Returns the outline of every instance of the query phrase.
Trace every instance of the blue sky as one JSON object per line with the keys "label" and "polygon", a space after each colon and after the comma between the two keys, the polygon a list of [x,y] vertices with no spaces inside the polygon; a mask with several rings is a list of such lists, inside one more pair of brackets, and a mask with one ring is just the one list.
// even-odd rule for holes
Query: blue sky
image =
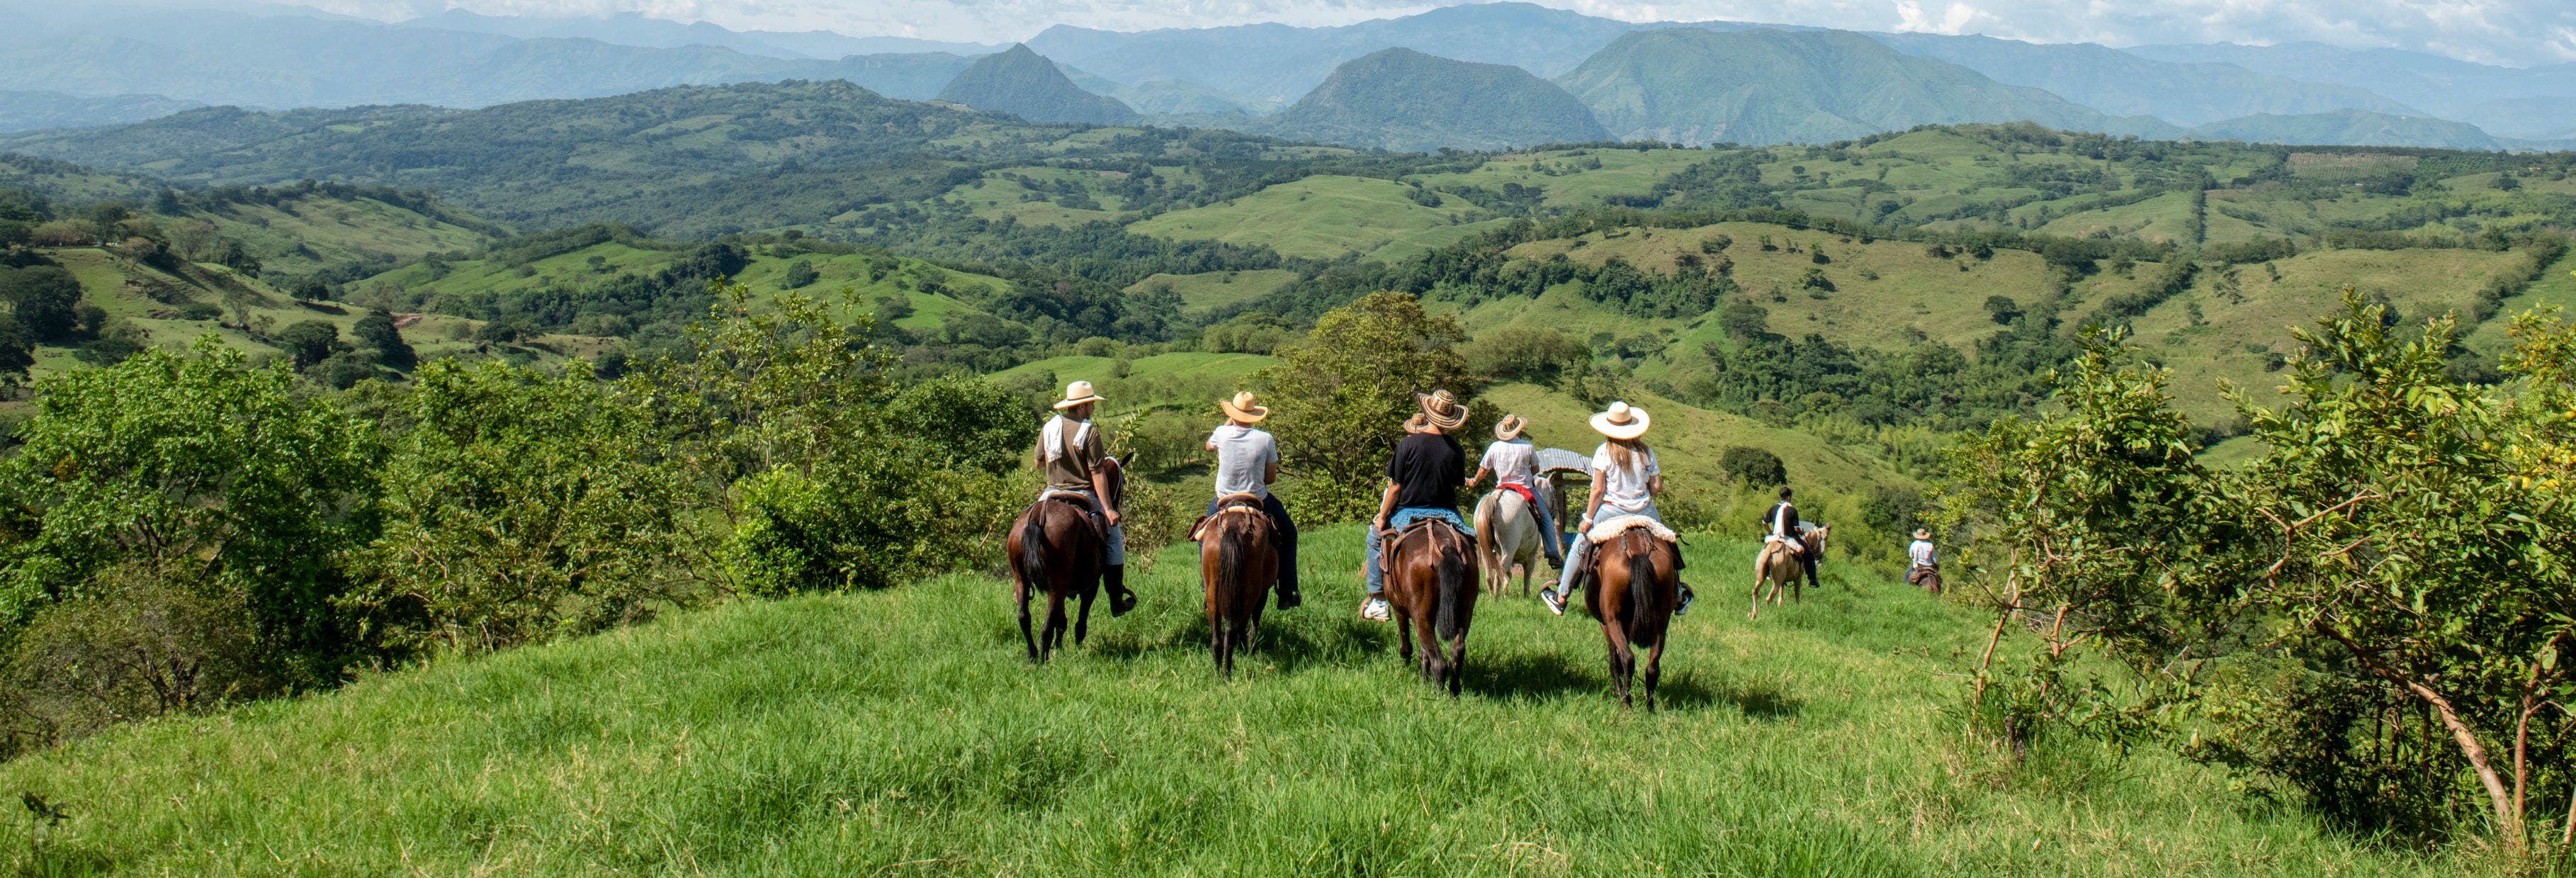
{"label": "blue sky", "polygon": [[[2185,42],[2271,43],[2310,40],[2352,47],[2396,47],[2515,67],[2576,61],[2576,0],[1602,0],[1536,0],[1545,5],[1631,21],[1724,19],[1876,30],[1982,34],[2043,42],[2096,42],[2114,46]],[[1418,12],[1441,3],[1418,0],[301,0],[306,4],[342,13],[394,20],[456,6],[487,14],[590,15],[630,12],[683,21],[706,20],[739,30],[833,30],[860,36],[893,35],[985,43],[1022,39],[1056,23],[1121,30],[1274,22],[1325,26]]]}

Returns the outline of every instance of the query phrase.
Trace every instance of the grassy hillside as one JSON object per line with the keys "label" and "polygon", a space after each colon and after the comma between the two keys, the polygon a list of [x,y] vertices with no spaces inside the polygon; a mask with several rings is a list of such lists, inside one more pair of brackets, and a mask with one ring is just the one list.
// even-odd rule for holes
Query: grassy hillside
{"label": "grassy hillside", "polygon": [[1171,212],[1128,226],[1132,233],[1173,240],[1212,239],[1231,243],[1268,245],[1283,255],[1327,259],[1353,254],[1389,261],[1459,239],[1474,231],[1475,206],[1461,197],[1416,189],[1390,180],[1326,175],[1271,186],[1245,197],[1194,209]]}
{"label": "grassy hillside", "polygon": [[75,816],[31,847],[25,821],[0,821],[0,859],[22,874],[1049,874],[1627,874],[1674,869],[1706,874],[2456,874],[2465,864],[2359,844],[2280,810],[2248,807],[2221,775],[2148,749],[2119,760],[2088,744],[2044,745],[2018,766],[1966,745],[1946,713],[1984,632],[1955,610],[1909,589],[1841,570],[1804,604],[1748,624],[1733,595],[1751,547],[1699,538],[1688,549],[1703,608],[1674,625],[1658,713],[1621,709],[1609,699],[1597,624],[1548,616],[1526,598],[1482,603],[1469,639],[1464,698],[1435,696],[1398,662],[1388,627],[1354,620],[1356,533],[1337,527],[1307,537],[1308,607],[1268,616],[1263,645],[1228,683],[1209,669],[1192,565],[1171,554],[1139,583],[1145,609],[1124,619],[1093,618],[1091,641],[1036,669],[1025,664],[1002,582],[961,576],[875,593],[737,604],[586,639],[368,677],[336,693],[139,726],[0,767],[0,787],[43,795]]}
{"label": "grassy hillside", "polygon": [[1131,294],[1158,284],[1169,287],[1182,296],[1188,314],[1203,314],[1214,309],[1251,301],[1295,281],[1298,275],[1291,271],[1273,269],[1203,273],[1185,275],[1155,274],[1127,289]]}
{"label": "grassy hillside", "polygon": [[490,242],[494,228],[467,218],[444,217],[365,197],[347,198],[309,195],[277,199],[274,203],[251,202],[221,204],[187,212],[183,218],[206,221],[223,238],[239,241],[268,268],[291,274],[307,274],[329,264],[382,260],[413,260],[433,253],[466,252],[478,249]]}

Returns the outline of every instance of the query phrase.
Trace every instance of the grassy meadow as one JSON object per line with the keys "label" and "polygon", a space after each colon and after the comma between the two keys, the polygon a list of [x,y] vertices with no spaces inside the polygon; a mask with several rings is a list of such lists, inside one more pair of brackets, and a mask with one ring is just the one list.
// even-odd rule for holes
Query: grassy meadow
{"label": "grassy meadow", "polygon": [[1659,711],[1623,710],[1609,696],[1598,625],[1517,596],[1481,603],[1468,643],[1465,697],[1435,695],[1396,658],[1391,629],[1355,619],[1357,530],[1310,531],[1304,550],[1309,605],[1267,617],[1262,646],[1225,682],[1210,669],[1190,552],[1176,546],[1139,583],[1146,605],[1124,620],[1094,615],[1091,639],[1041,668],[1026,664],[1003,581],[958,575],[879,592],[736,603],[583,639],[370,676],[338,692],[135,726],[0,767],[0,789],[38,793],[75,815],[31,844],[25,821],[0,821],[0,861],[18,875],[1132,874],[2283,875],[2457,874],[2473,864],[2373,847],[2231,793],[2225,776],[2148,749],[2123,759],[2085,742],[2044,745],[2016,764],[1967,743],[1948,713],[1984,630],[1959,608],[1845,566],[1804,602],[1748,623],[1740,602],[1750,545],[1696,536],[1687,557],[1702,603],[1674,626]]}
{"label": "grassy meadow", "polygon": [[1355,253],[1376,260],[1395,261],[1462,238],[1482,227],[1469,220],[1478,210],[1458,196],[1432,195],[1441,201],[1436,207],[1414,202],[1409,187],[1385,179],[1320,175],[1267,187],[1252,195],[1212,205],[1163,214],[1128,226],[1131,233],[1174,240],[1208,239],[1247,244],[1267,244],[1283,255],[1327,259]]}

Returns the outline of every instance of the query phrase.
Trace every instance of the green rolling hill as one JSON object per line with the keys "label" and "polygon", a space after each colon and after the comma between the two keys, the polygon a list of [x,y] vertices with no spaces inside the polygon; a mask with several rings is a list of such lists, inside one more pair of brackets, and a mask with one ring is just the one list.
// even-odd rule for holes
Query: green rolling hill
{"label": "green rolling hill", "polygon": [[1556,81],[1588,105],[1615,139],[1687,143],[1823,143],[1927,124],[2031,120],[2055,128],[2170,137],[2177,129],[2152,119],[2118,119],[2037,90],[2003,85],[1971,70],[1933,59],[1905,55],[1856,33],[1755,30],[1728,33],[1676,28],[1635,33],[1620,38]]}
{"label": "green rolling hill", "polygon": [[1588,108],[1557,86],[1514,67],[1449,60],[1402,48],[1382,50],[1340,65],[1322,85],[1258,128],[1276,136],[1410,152],[1431,152],[1443,148],[1493,150],[1547,143],[1592,142],[1609,137]]}
{"label": "green rolling hill", "polygon": [[1023,45],[1014,45],[1010,50],[983,57],[962,71],[939,92],[937,99],[989,111],[1012,114],[1036,123],[1127,124],[1139,118],[1133,109],[1113,98],[1082,90],[1058,68]]}

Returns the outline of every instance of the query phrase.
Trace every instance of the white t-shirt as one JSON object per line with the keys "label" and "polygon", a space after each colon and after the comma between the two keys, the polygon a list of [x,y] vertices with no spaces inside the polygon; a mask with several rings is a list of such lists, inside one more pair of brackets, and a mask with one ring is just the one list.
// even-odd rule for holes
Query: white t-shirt
{"label": "white t-shirt", "polygon": [[1915,540],[1909,547],[1909,557],[1912,565],[1919,567],[1929,567],[1936,565],[1935,549],[1934,544],[1925,540]]}
{"label": "white t-shirt", "polygon": [[1593,489],[1603,499],[1602,506],[1604,513],[1631,514],[1642,512],[1653,502],[1649,488],[1651,478],[1661,473],[1652,449],[1645,450],[1634,458],[1632,467],[1624,469],[1616,467],[1613,462],[1613,445],[1604,442],[1592,457],[1591,468],[1599,474]]}
{"label": "white t-shirt", "polygon": [[1216,469],[1215,492],[1217,496],[1244,493],[1267,497],[1269,493],[1263,478],[1269,465],[1279,460],[1274,438],[1265,431],[1229,422],[1216,428],[1207,441],[1217,448],[1218,461]]}
{"label": "white t-shirt", "polygon": [[1514,484],[1535,488],[1535,447],[1525,437],[1506,441],[1498,440],[1488,445],[1479,467],[1491,470],[1496,476],[1499,484]]}

